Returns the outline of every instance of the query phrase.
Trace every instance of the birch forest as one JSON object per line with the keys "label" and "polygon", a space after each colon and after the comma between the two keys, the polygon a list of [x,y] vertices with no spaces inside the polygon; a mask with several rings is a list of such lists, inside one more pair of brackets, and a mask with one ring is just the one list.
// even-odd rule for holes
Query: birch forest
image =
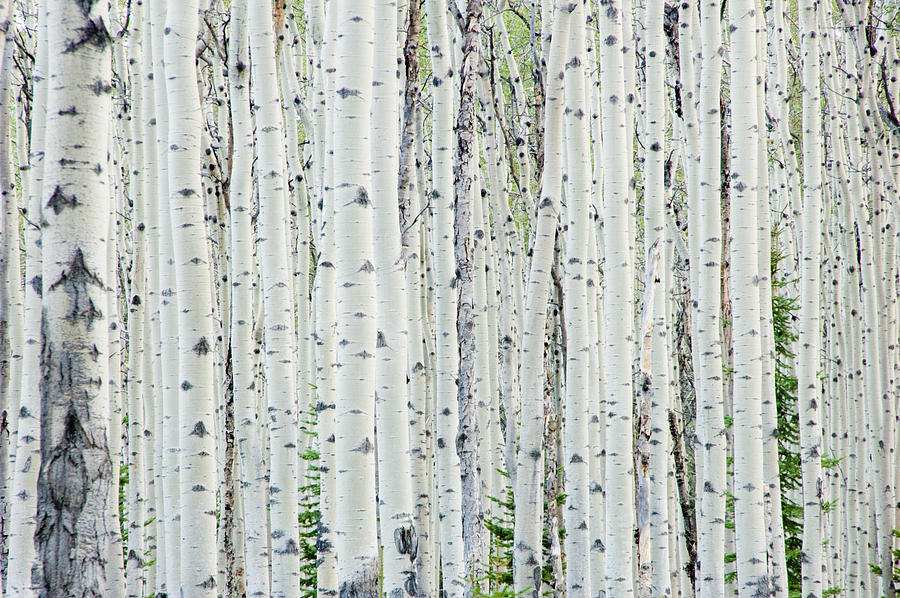
{"label": "birch forest", "polygon": [[900,591],[900,5],[896,0],[0,0],[0,598],[539,598],[760,598],[894,598]]}

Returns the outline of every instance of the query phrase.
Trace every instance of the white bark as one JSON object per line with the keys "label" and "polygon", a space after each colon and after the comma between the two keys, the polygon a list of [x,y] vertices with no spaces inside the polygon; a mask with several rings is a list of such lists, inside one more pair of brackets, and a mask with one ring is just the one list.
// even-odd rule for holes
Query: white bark
{"label": "white bark", "polygon": [[407,359],[407,299],[400,225],[398,188],[399,174],[399,99],[400,95],[397,44],[398,12],[395,0],[381,0],[375,5],[374,38],[375,49],[372,95],[372,207],[374,222],[374,258],[376,293],[375,395],[379,494],[379,513],[383,566],[383,595],[417,597],[418,591],[416,564],[419,538],[413,520],[408,402],[410,398],[406,381]]}
{"label": "white bark", "polygon": [[701,595],[715,598],[724,596],[724,557],[726,494],[726,442],[724,416],[722,368],[722,344],[719,330],[722,310],[721,278],[722,232],[720,196],[721,192],[721,121],[719,108],[721,77],[721,29],[719,5],[710,2],[702,13],[700,90],[699,94],[700,160],[698,204],[700,209],[699,220],[700,254],[698,280],[698,319],[696,323],[700,344],[704,349],[698,352],[701,359],[694,364],[695,379],[699,381],[697,392],[698,465],[696,489],[698,544],[697,592]]}
{"label": "white bark", "polygon": [[547,69],[546,101],[543,181],[533,231],[532,255],[521,341],[521,419],[515,493],[514,566],[514,587],[517,592],[528,590],[528,597],[541,596],[541,540],[544,463],[543,443],[544,429],[544,344],[548,302],[551,288],[551,272],[562,187],[562,123],[564,108],[563,88],[564,66],[574,4],[555,4],[552,31],[546,34],[551,37]]}
{"label": "white bark", "polygon": [[112,201],[106,171],[109,136],[110,92],[110,43],[107,4],[91,2],[77,8],[64,2],[47,3],[48,67],[46,162],[42,192],[42,245],[41,398],[41,469],[38,481],[38,510],[35,542],[42,568],[37,583],[41,596],[100,596],[106,594],[109,553],[109,500],[114,471],[108,443],[109,413],[107,303],[107,223]]}
{"label": "white bark", "polygon": [[6,595],[28,598],[36,595],[32,582],[32,569],[38,564],[34,540],[37,508],[37,483],[41,457],[40,435],[41,397],[39,388],[41,349],[41,312],[42,270],[40,232],[47,108],[48,38],[46,12],[43,7],[38,10],[36,56],[32,73],[33,87],[32,132],[29,147],[29,168],[23,175],[27,175],[29,192],[24,211],[25,265],[24,345],[22,355],[22,372],[16,440],[9,512],[9,556],[7,564]]}
{"label": "white bark", "polygon": [[243,552],[245,561],[246,591],[248,596],[270,596],[270,562],[267,535],[267,498],[268,492],[267,465],[263,447],[263,436],[266,432],[266,418],[258,413],[255,379],[257,365],[253,350],[255,267],[252,222],[252,161],[254,142],[250,106],[250,59],[246,1],[237,0],[232,3],[230,20],[229,89],[233,137],[233,153],[229,195],[231,203],[231,244],[232,326],[231,343],[233,394],[235,404],[236,440],[240,457],[241,487],[245,530]]}
{"label": "white bark", "polygon": [[645,94],[646,124],[644,178],[644,244],[646,248],[645,269],[650,263],[650,252],[656,244],[660,260],[656,283],[661,283],[662,289],[653,295],[653,303],[650,309],[653,339],[650,350],[650,370],[652,377],[652,399],[650,407],[649,474],[650,479],[649,490],[650,555],[652,566],[652,597],[670,596],[672,592],[670,582],[668,524],[670,516],[667,497],[669,449],[669,363],[667,301],[667,289],[664,283],[669,267],[667,259],[665,215],[666,197],[664,181],[664,163],[666,152],[665,36],[663,26],[665,8],[664,2],[653,0],[646,4],[646,71]]}
{"label": "white bark", "polygon": [[374,598],[378,593],[378,552],[376,523],[374,419],[375,393],[376,310],[371,185],[370,117],[374,23],[373,6],[346,0],[338,0],[336,5],[338,38],[334,109],[341,116],[334,121],[333,144],[335,267],[337,282],[338,375],[336,389],[335,429],[338,579],[338,594]]}
{"label": "white bark", "polygon": [[629,222],[634,208],[630,205],[631,151],[620,151],[630,140],[626,92],[623,47],[632,41],[623,35],[623,20],[631,17],[621,3],[611,0],[600,6],[602,115],[604,165],[603,207],[605,256],[604,283],[604,375],[606,390],[606,495],[605,512],[607,539],[606,543],[606,570],[607,596],[633,596],[633,542],[634,512],[633,508],[632,407],[633,388],[630,368],[623,365],[632,363],[634,337],[633,274],[634,228]]}
{"label": "white bark", "polygon": [[181,586],[180,475],[180,454],[181,448],[178,406],[178,296],[174,270],[173,237],[169,200],[169,101],[166,88],[166,70],[164,32],[166,17],[166,4],[159,0],[151,0],[151,20],[154,95],[156,122],[156,190],[158,235],[157,256],[160,345],[160,365],[158,377],[158,396],[162,399],[159,403],[157,436],[161,461],[159,471],[160,510],[157,515],[163,522],[157,565],[161,591],[174,593]]}
{"label": "white bark", "polygon": [[334,103],[337,25],[337,12],[332,4],[326,14],[323,56],[325,75],[325,128],[322,169],[322,205],[320,211],[320,228],[317,246],[319,250],[314,291],[316,321],[317,367],[317,431],[320,455],[320,519],[317,536],[319,559],[317,570],[317,596],[335,595],[338,589],[336,539],[335,438],[336,379],[337,375],[336,286],[334,233],[333,222],[334,208],[333,129],[335,117]]}
{"label": "white bark", "polygon": [[735,530],[739,592],[748,596],[769,592],[767,565],[762,463],[759,457],[763,452],[761,401],[762,386],[759,287],[760,275],[757,254],[757,206],[760,201],[758,183],[760,128],[756,103],[761,84],[757,77],[756,5],[748,0],[729,3],[729,19],[731,34],[731,106],[732,114],[730,251],[731,259],[730,288],[733,312],[734,382],[734,462]]}
{"label": "white bark", "polygon": [[806,0],[799,5],[802,54],[803,194],[800,275],[800,303],[797,358],[798,406],[803,503],[803,530],[801,568],[803,597],[819,598],[823,590],[823,531],[822,512],[824,499],[821,463],[822,449],[821,406],[824,398],[821,393],[819,377],[821,345],[820,308],[820,291],[822,184],[820,81],[817,12],[817,2]]}
{"label": "white bark", "polygon": [[443,578],[443,589],[447,598],[462,596],[466,574],[463,549],[462,514],[462,488],[460,474],[460,458],[455,447],[459,425],[457,391],[459,356],[456,326],[457,304],[454,281],[456,277],[453,247],[453,217],[454,195],[452,165],[453,138],[452,133],[454,91],[447,18],[447,0],[426,0],[426,13],[432,64],[432,91],[434,99],[432,130],[432,182],[431,205],[433,227],[432,240],[435,286],[434,320],[436,367],[435,372],[436,472],[438,488],[438,511],[440,515],[440,561]]}
{"label": "white bark", "polygon": [[214,325],[208,248],[204,222],[204,209],[201,179],[201,114],[194,54],[198,31],[197,2],[193,0],[168,5],[164,46],[167,100],[170,112],[168,132],[168,190],[173,245],[175,278],[178,291],[178,369],[179,437],[181,448],[179,472],[180,516],[180,543],[184,557],[180,561],[180,593],[198,596],[216,596],[216,490],[214,404]]}
{"label": "white bark", "polygon": [[590,560],[583,556],[590,554],[589,463],[588,423],[590,416],[590,361],[594,348],[590,346],[588,295],[594,288],[589,286],[588,265],[590,261],[588,236],[594,234],[591,230],[591,173],[586,85],[587,58],[585,50],[584,4],[579,2],[572,13],[565,73],[565,131],[567,142],[566,216],[567,220],[565,275],[563,289],[566,332],[565,392],[564,401],[564,462],[566,503],[564,508],[565,538],[565,551],[569,558],[566,573],[566,593],[571,597],[585,595],[591,588]]}
{"label": "white bark", "polygon": [[271,568],[271,592],[273,596],[291,598],[299,594],[299,567],[297,485],[297,414],[294,361],[295,341],[294,301],[291,286],[290,244],[287,227],[289,216],[285,209],[285,167],[284,132],[277,74],[271,0],[249,2],[247,16],[251,48],[251,98],[255,109],[256,167],[259,202],[257,222],[257,242],[263,295],[264,351],[264,369],[269,438],[269,500]]}
{"label": "white bark", "polygon": [[[147,281],[145,264],[147,251],[146,226],[145,220],[146,206],[144,192],[144,142],[133,142],[129,156],[131,194],[133,208],[131,289],[128,300],[128,338],[127,411],[128,417],[126,462],[128,466],[129,478],[127,499],[128,535],[125,566],[127,596],[139,598],[144,595],[144,524],[147,519],[145,510],[146,484],[146,457],[153,454],[149,443],[145,442],[144,402],[148,397],[144,392],[145,362],[145,313]],[[142,139],[144,102],[141,72],[142,65],[143,4],[139,4],[131,16],[135,21],[135,26],[128,37],[132,114],[131,125],[137,139]],[[155,148],[151,145],[148,149],[152,152]]]}

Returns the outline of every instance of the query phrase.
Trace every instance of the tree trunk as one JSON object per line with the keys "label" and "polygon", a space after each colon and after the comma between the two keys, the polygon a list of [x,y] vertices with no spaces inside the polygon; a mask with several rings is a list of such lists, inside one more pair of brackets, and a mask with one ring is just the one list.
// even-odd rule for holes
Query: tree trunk
{"label": "tree trunk", "polygon": [[201,115],[195,58],[195,42],[198,32],[198,6],[195,0],[170,5],[167,12],[164,48],[167,100],[169,109],[168,148],[168,188],[175,276],[178,293],[178,427],[181,450],[179,470],[180,520],[180,543],[183,557],[180,561],[180,592],[199,597],[216,595],[216,528],[217,520],[214,406],[214,316],[211,303],[213,291],[210,275],[201,174]]}
{"label": "tree trunk", "polygon": [[108,336],[106,314],[108,281],[106,263],[107,226],[111,197],[106,171],[111,89],[109,21],[106,4],[89,2],[77,7],[54,1],[47,4],[48,64],[46,163],[43,186],[42,251],[43,265],[40,380],[41,406],[41,466],[38,482],[37,525],[34,538],[41,565],[38,593],[45,597],[66,596],[100,597],[106,595],[109,554],[109,501],[114,472],[109,446]]}
{"label": "tree trunk", "polygon": [[756,290],[760,283],[757,232],[757,206],[760,201],[758,183],[758,147],[760,135],[756,101],[761,84],[757,78],[757,52],[755,3],[748,1],[733,1],[728,5],[732,49],[731,64],[731,102],[733,141],[731,157],[731,177],[732,197],[729,239],[731,265],[730,288],[733,312],[734,374],[734,454],[735,530],[739,592],[748,596],[769,594],[762,461],[759,457],[763,450],[761,408],[762,385],[759,296],[757,292],[746,293],[748,289]]}
{"label": "tree trunk", "polygon": [[379,588],[379,557],[376,523],[374,417],[375,400],[376,302],[371,191],[370,113],[373,57],[371,50],[374,32],[373,6],[346,0],[338,0],[336,8],[338,29],[335,109],[341,116],[334,121],[334,240],[337,287],[337,368],[335,423],[336,480],[338,579],[338,595],[376,598]]}

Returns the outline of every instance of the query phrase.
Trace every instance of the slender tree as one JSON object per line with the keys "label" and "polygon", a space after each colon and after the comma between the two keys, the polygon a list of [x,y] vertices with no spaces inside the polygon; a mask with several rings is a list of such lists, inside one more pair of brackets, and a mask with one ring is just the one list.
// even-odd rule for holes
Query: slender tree
{"label": "slender tree", "polygon": [[398,10],[396,2],[385,0],[376,4],[375,13],[372,102],[371,158],[372,162],[372,206],[374,230],[374,257],[376,292],[376,338],[375,365],[378,473],[380,482],[379,515],[384,573],[383,594],[415,597],[418,592],[416,561],[419,540],[413,520],[409,422],[408,404],[410,399],[406,382],[407,360],[407,299],[400,225],[398,188],[399,168],[400,99],[397,38]]}
{"label": "slender tree", "polygon": [[181,456],[179,468],[180,522],[180,542],[185,556],[180,561],[180,592],[200,596],[213,596],[216,592],[216,552],[207,548],[216,545],[216,491],[214,405],[214,330],[208,244],[204,224],[204,210],[201,180],[201,114],[194,55],[198,24],[196,1],[168,5],[164,46],[167,101],[170,108],[168,136],[168,186],[176,285],[178,289],[178,415]]}
{"label": "slender tree", "polygon": [[449,598],[462,595],[466,574],[464,556],[462,521],[462,487],[460,473],[460,458],[455,446],[459,428],[458,386],[459,360],[456,325],[457,301],[454,286],[456,277],[453,247],[454,190],[453,186],[452,129],[454,100],[453,77],[446,0],[428,0],[425,5],[432,64],[433,113],[431,210],[433,263],[435,283],[434,296],[435,363],[436,466],[439,519],[440,561],[444,590]]}
{"label": "slender tree", "polygon": [[337,284],[337,332],[338,336],[335,423],[336,485],[336,526],[339,594],[373,598],[378,595],[379,577],[375,492],[375,390],[376,312],[371,173],[370,127],[372,60],[374,25],[373,6],[345,0],[337,0],[337,61],[334,108],[342,116],[335,119],[333,148],[335,264]]}
{"label": "slender tree", "polygon": [[763,479],[760,455],[762,451],[761,407],[760,400],[762,384],[759,303],[757,295],[746,290],[758,288],[760,278],[757,257],[757,205],[760,200],[757,176],[759,166],[757,148],[760,138],[756,101],[758,90],[755,3],[730,2],[729,11],[732,50],[731,71],[731,108],[733,139],[731,159],[731,187],[732,199],[729,238],[731,269],[730,287],[734,325],[734,388],[733,392],[734,430],[735,541],[737,552],[738,584],[741,592],[750,595],[769,592],[769,583],[766,564],[766,534],[764,520]]}
{"label": "slender tree", "polygon": [[821,404],[822,400],[819,377],[821,344],[820,317],[822,199],[821,128],[819,51],[816,2],[803,2],[799,7],[801,32],[803,97],[802,101],[803,209],[800,273],[801,297],[797,357],[798,399],[798,413],[800,420],[800,433],[803,501],[802,592],[803,596],[820,597],[823,590],[822,510],[823,504]]}
{"label": "slender tree", "polygon": [[634,512],[631,507],[633,490],[632,425],[632,377],[627,368],[622,369],[621,364],[631,363],[633,338],[633,269],[632,265],[633,227],[627,223],[632,211],[628,186],[630,175],[631,151],[620,151],[630,137],[628,133],[623,48],[630,40],[623,37],[623,20],[631,18],[620,3],[611,0],[600,5],[602,117],[604,170],[603,201],[604,239],[606,266],[604,270],[604,336],[602,340],[605,356],[603,376],[606,390],[606,477],[607,499],[605,506],[607,539],[606,544],[606,572],[607,594],[626,597],[633,594],[632,570]]}
{"label": "slender tree", "polygon": [[296,452],[298,441],[298,425],[294,362],[295,345],[294,300],[291,285],[290,245],[287,226],[284,132],[277,74],[272,1],[248,2],[247,18],[250,39],[251,97],[254,108],[256,167],[259,202],[257,221],[257,242],[263,299],[264,353],[263,357],[269,438],[269,516],[271,524],[271,595],[288,598],[297,596],[299,591],[299,566]]}
{"label": "slender tree", "polygon": [[693,365],[699,382],[697,400],[698,457],[696,493],[697,499],[698,559],[697,584],[698,593],[715,597],[725,596],[724,548],[726,499],[726,441],[724,416],[720,322],[722,311],[720,287],[722,246],[721,198],[721,120],[719,108],[722,63],[720,10],[717,4],[708,3],[702,13],[701,36],[701,60],[699,103],[700,152],[699,185],[699,235],[702,240],[698,264],[702,264],[698,277],[698,338],[704,350],[698,351],[701,359]]}
{"label": "slender tree", "polygon": [[[567,499],[563,517],[566,529],[565,548],[567,555],[587,555],[590,550],[589,483],[588,424],[590,416],[590,359],[597,347],[590,345],[588,302],[588,264],[590,260],[588,238],[590,234],[591,218],[589,129],[584,125],[588,117],[585,42],[586,35],[584,3],[578,2],[572,14],[565,74],[565,120],[567,169],[568,175],[566,179],[567,224],[564,292],[565,296],[566,350],[564,412],[565,492]],[[590,559],[570,559],[566,574],[566,593],[570,596],[584,595],[591,587]]]}
{"label": "slender tree", "polygon": [[[479,400],[475,395],[479,387],[476,377],[476,327],[485,327],[484,318],[477,315],[475,284],[473,280],[474,258],[473,236],[479,222],[473,223],[473,203],[480,200],[480,193],[476,186],[476,157],[478,153],[478,140],[476,136],[476,85],[478,81],[478,68],[481,58],[481,25],[483,6],[482,0],[468,0],[464,17],[462,54],[459,74],[461,79],[459,103],[455,129],[457,133],[454,161],[454,195],[453,214],[455,273],[454,285],[457,289],[457,329],[459,374],[457,378],[459,414],[459,430],[456,440],[456,449],[459,456],[462,494],[462,515],[465,568],[466,577],[471,580],[481,577],[482,569],[484,532],[481,476],[488,474],[478,468],[479,438],[488,432],[487,426],[479,425],[476,410]],[[472,596],[472,589],[467,587],[467,596]]]}

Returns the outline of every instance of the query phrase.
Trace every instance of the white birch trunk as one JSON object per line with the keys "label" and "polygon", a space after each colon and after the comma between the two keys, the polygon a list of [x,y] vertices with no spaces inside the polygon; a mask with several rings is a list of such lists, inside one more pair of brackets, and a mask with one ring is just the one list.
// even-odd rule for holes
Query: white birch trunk
{"label": "white birch trunk", "polygon": [[721,77],[721,26],[719,4],[708,3],[702,14],[701,33],[701,65],[699,98],[700,160],[698,204],[699,210],[700,263],[702,268],[698,275],[698,338],[704,350],[699,351],[700,360],[694,364],[696,378],[699,382],[697,393],[698,464],[696,489],[698,544],[697,590],[700,595],[720,598],[724,596],[724,558],[726,494],[726,442],[724,416],[722,369],[722,344],[719,330],[722,310],[721,279],[722,233],[721,210],[721,121],[719,108]]}
{"label": "white birch trunk", "polygon": [[[128,336],[127,412],[128,416],[126,461],[129,473],[127,509],[129,523],[125,565],[127,596],[138,598],[144,596],[144,524],[147,519],[145,511],[147,456],[153,454],[149,443],[145,442],[145,430],[144,403],[147,397],[144,393],[145,362],[145,314],[147,280],[145,267],[147,248],[145,215],[146,209],[144,191],[143,95],[142,66],[143,3],[135,7],[131,16],[136,22],[128,38],[128,57],[130,73],[132,116],[131,126],[136,139],[129,155],[131,198],[133,208],[131,289],[127,300],[128,310],[127,332]],[[148,148],[151,152],[155,149],[151,144]]]}
{"label": "white birch trunk", "polygon": [[158,238],[157,255],[160,344],[159,392],[158,433],[161,461],[160,474],[161,508],[158,516],[163,522],[162,545],[158,551],[157,568],[160,572],[160,589],[166,593],[178,591],[181,585],[180,478],[180,454],[181,448],[178,406],[178,301],[174,269],[173,243],[169,196],[168,156],[169,118],[169,101],[166,88],[166,63],[164,59],[164,32],[166,16],[166,4],[159,0],[152,0],[150,4],[153,63],[154,97],[156,109],[156,156],[157,162],[156,185]]}
{"label": "white birch trunk", "polygon": [[41,457],[40,435],[41,407],[40,391],[42,262],[41,257],[41,216],[47,109],[48,37],[46,9],[43,5],[38,10],[36,56],[32,74],[32,92],[33,102],[28,170],[24,174],[28,179],[28,203],[24,207],[25,265],[24,344],[14,467],[10,492],[8,556],[6,583],[6,595],[28,598],[36,595],[36,589],[32,584],[32,569],[40,564],[36,558],[35,535],[37,504],[37,486]]}
{"label": "white birch trunk", "polygon": [[459,361],[456,325],[457,305],[455,285],[456,274],[453,247],[453,218],[454,196],[452,164],[453,137],[452,132],[454,94],[447,18],[447,0],[426,0],[426,13],[432,64],[432,91],[434,99],[432,130],[432,191],[431,195],[433,264],[435,283],[434,322],[436,367],[435,371],[436,469],[438,500],[441,569],[445,596],[453,598],[463,595],[466,574],[463,548],[462,513],[462,488],[460,474],[460,459],[455,447],[459,426],[457,392]]}
{"label": "white birch trunk", "polygon": [[623,36],[623,20],[632,18],[622,3],[610,0],[600,6],[602,115],[604,176],[603,203],[605,263],[604,275],[604,378],[606,390],[606,495],[605,512],[607,539],[606,543],[606,568],[607,596],[633,596],[634,473],[632,451],[632,405],[633,391],[631,371],[634,337],[633,275],[634,227],[629,222],[633,212],[629,189],[631,177],[630,124],[627,119],[626,78],[623,55],[625,46],[632,40]]}
{"label": "white birch trunk", "polygon": [[374,222],[374,257],[376,296],[375,394],[379,496],[379,517],[382,543],[383,581],[382,593],[392,597],[418,596],[416,561],[419,539],[413,520],[408,402],[410,398],[406,381],[407,359],[407,299],[400,225],[398,189],[399,177],[399,99],[400,95],[397,45],[398,11],[395,0],[382,0],[375,5],[374,62],[372,97],[371,163],[372,171],[372,206]]}
{"label": "white birch trunk", "polygon": [[338,590],[336,540],[335,435],[336,383],[337,369],[336,294],[335,251],[333,222],[334,208],[333,130],[334,124],[334,104],[337,26],[337,12],[331,3],[325,17],[325,35],[323,53],[325,76],[325,104],[322,108],[325,116],[325,137],[322,167],[322,206],[320,210],[319,252],[314,290],[316,323],[317,363],[317,431],[320,455],[320,520],[317,533],[319,560],[317,568],[317,597],[335,595]]}
{"label": "white birch trunk", "polygon": [[816,598],[823,595],[823,531],[822,512],[824,500],[821,463],[822,449],[821,405],[824,399],[821,393],[819,376],[821,345],[820,306],[821,224],[822,200],[821,110],[817,2],[806,0],[799,5],[802,54],[802,116],[803,192],[801,249],[800,254],[800,303],[797,354],[797,384],[803,504],[803,530],[801,568],[803,597]]}
{"label": "white birch trunk", "polygon": [[257,186],[259,195],[259,212],[257,218],[257,240],[263,297],[263,314],[265,346],[263,357],[269,438],[269,500],[271,572],[272,596],[290,598],[299,594],[299,567],[297,485],[297,455],[298,429],[294,364],[295,338],[294,301],[291,284],[290,244],[287,227],[289,216],[285,209],[285,167],[284,132],[277,74],[271,0],[249,2],[247,16],[251,48],[251,97],[255,112]]}
{"label": "white birch trunk", "polygon": [[644,244],[646,249],[645,268],[650,263],[650,249],[656,244],[660,262],[656,281],[661,287],[660,292],[655,293],[650,311],[653,339],[651,347],[652,401],[650,407],[649,475],[650,480],[649,494],[650,556],[652,567],[652,597],[671,596],[672,590],[670,583],[668,523],[670,516],[667,497],[669,450],[669,352],[668,348],[667,287],[664,283],[669,267],[667,260],[665,213],[666,195],[664,180],[664,165],[666,150],[665,36],[663,26],[665,9],[664,2],[652,0],[646,4],[646,66],[645,99],[646,123],[644,177]]}
{"label": "white birch trunk", "polygon": [[46,164],[42,194],[42,245],[41,398],[41,468],[38,481],[38,500],[35,544],[42,567],[37,585],[42,596],[101,596],[107,592],[107,564],[109,560],[110,489],[115,474],[108,442],[109,427],[107,297],[107,223],[112,200],[106,173],[109,136],[110,92],[110,35],[105,26],[109,21],[106,3],[89,3],[76,7],[64,2],[47,3],[48,57]]}
{"label": "white birch trunk", "polygon": [[337,282],[338,366],[335,419],[336,489],[336,545],[338,557],[338,594],[372,598],[378,595],[379,562],[376,521],[374,420],[375,392],[376,311],[371,183],[370,121],[374,23],[373,6],[346,0],[337,0],[337,30],[341,32],[337,41],[334,108],[341,116],[334,121],[333,146],[335,265]]}
{"label": "white birch trunk", "polygon": [[544,154],[544,169],[540,200],[534,222],[531,267],[527,285],[527,295],[521,340],[521,360],[520,373],[522,418],[520,430],[515,495],[514,564],[514,587],[517,592],[528,590],[527,597],[541,596],[541,535],[544,465],[543,441],[544,419],[544,344],[548,302],[551,288],[551,272],[562,187],[562,138],[564,103],[564,66],[574,4],[555,5],[552,32],[546,34],[551,37],[547,69],[546,100]]}
{"label": "white birch trunk", "polygon": [[168,6],[164,47],[167,100],[170,113],[168,132],[168,188],[176,284],[178,291],[178,412],[180,451],[179,481],[180,509],[180,543],[184,557],[180,561],[180,593],[198,596],[216,596],[216,490],[214,404],[214,327],[208,244],[205,232],[203,195],[201,181],[201,114],[194,55],[198,26],[197,1],[193,0]]}
{"label": "white birch trunk", "polygon": [[731,97],[732,125],[730,246],[731,264],[730,288],[733,313],[734,381],[734,463],[735,529],[739,593],[751,596],[769,592],[767,564],[763,470],[760,456],[763,450],[761,403],[762,386],[759,287],[761,277],[757,255],[757,207],[760,200],[758,184],[760,129],[756,102],[761,83],[758,79],[757,31],[756,4],[749,0],[729,3],[729,19],[731,35]]}
{"label": "white birch trunk", "polygon": [[254,150],[250,90],[250,58],[246,1],[237,0],[232,3],[230,21],[229,84],[233,142],[233,151],[229,195],[231,203],[231,282],[232,286],[231,343],[233,394],[235,406],[236,434],[240,463],[244,526],[244,545],[240,547],[245,559],[245,588],[248,596],[270,596],[270,563],[267,533],[268,468],[263,450],[263,436],[267,430],[266,418],[258,413],[256,383],[256,360],[253,349],[255,268],[252,220],[253,195],[252,190],[252,159]]}
{"label": "white birch trunk", "polygon": [[592,354],[588,294],[594,290],[589,284],[588,265],[592,260],[588,252],[591,221],[591,177],[587,95],[586,86],[585,23],[584,4],[579,2],[572,13],[565,73],[565,121],[567,169],[568,175],[566,180],[567,222],[564,291],[564,306],[566,330],[564,458],[566,504],[564,508],[565,538],[565,551],[569,558],[566,574],[566,594],[571,597],[585,595],[591,588],[590,559],[584,557],[590,553],[589,467],[590,463],[588,425],[590,417],[590,366]]}

